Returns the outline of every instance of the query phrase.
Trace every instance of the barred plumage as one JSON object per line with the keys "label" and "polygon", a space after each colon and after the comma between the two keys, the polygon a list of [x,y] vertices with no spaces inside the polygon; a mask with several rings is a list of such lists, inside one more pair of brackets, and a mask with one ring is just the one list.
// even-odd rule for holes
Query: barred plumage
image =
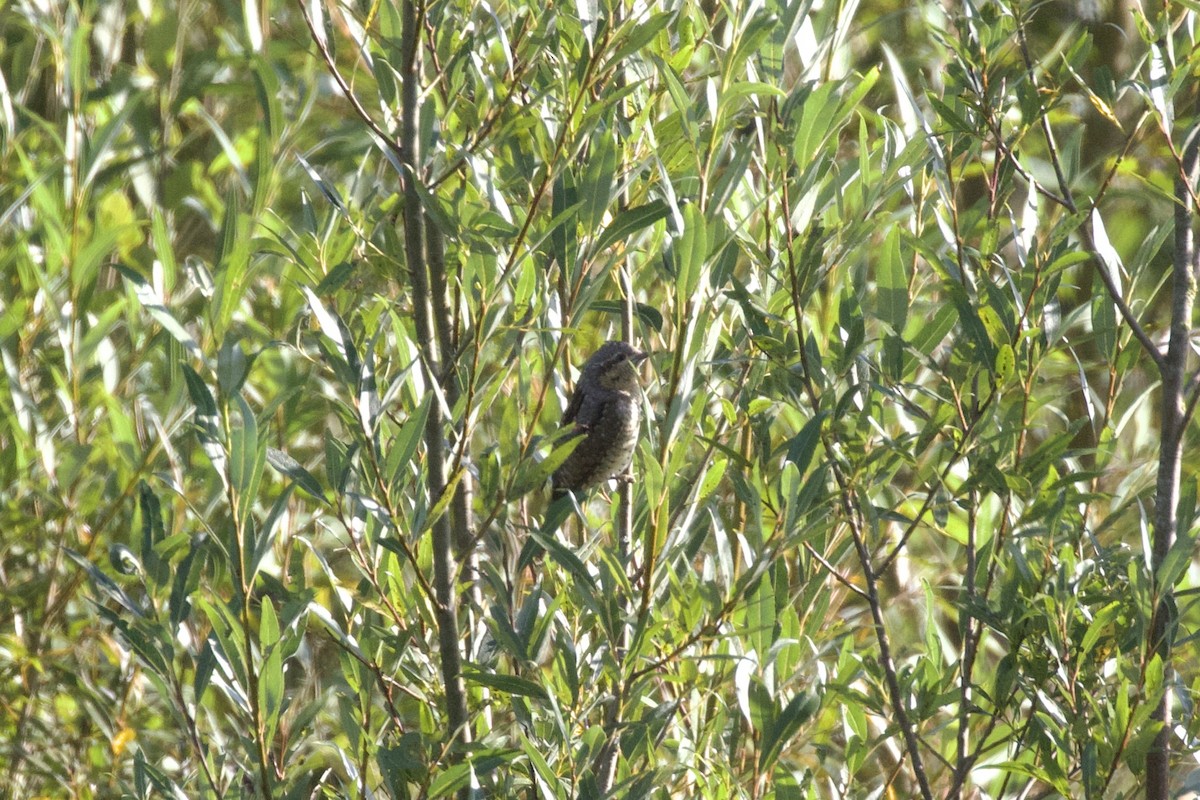
{"label": "barred plumage", "polygon": [[620,476],[628,470],[637,441],[640,418],[638,365],[646,358],[646,354],[621,341],[610,341],[597,350],[585,365],[562,421],[563,426],[574,425],[575,435],[586,437],[556,471],[553,477],[554,496],[559,496],[567,491],[585,490],[611,478]]}

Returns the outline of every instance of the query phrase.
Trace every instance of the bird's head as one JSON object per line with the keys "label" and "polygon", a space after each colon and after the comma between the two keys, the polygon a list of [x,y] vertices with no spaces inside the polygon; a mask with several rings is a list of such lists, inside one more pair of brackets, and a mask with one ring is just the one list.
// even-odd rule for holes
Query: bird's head
{"label": "bird's head", "polygon": [[632,391],[638,388],[639,384],[637,366],[648,357],[646,353],[637,350],[628,343],[621,341],[609,341],[594,353],[585,365],[583,379],[590,377],[603,388],[614,390]]}

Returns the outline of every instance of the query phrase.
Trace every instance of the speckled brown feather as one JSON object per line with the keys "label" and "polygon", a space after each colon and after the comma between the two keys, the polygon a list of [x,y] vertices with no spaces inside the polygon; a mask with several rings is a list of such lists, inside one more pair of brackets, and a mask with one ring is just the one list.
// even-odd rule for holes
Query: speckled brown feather
{"label": "speckled brown feather", "polygon": [[576,436],[586,436],[553,475],[554,496],[560,496],[567,491],[582,491],[627,472],[636,444],[640,419],[637,366],[647,356],[624,342],[607,342],[595,352],[585,365],[562,420],[564,426],[574,424]]}

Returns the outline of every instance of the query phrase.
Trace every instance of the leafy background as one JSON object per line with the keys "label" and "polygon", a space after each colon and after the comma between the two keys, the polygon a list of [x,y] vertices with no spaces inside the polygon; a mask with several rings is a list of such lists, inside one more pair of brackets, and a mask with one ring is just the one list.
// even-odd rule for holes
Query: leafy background
{"label": "leafy background", "polygon": [[[0,9],[0,403],[0,741],[5,790],[15,797],[283,796],[1122,797],[1142,792],[1161,697],[1174,707],[1172,786],[1189,788],[1196,749],[1195,451],[1186,433],[1178,544],[1161,564],[1149,554],[1161,433],[1159,372],[1112,300],[1115,287],[1154,345],[1166,342],[1173,297],[1178,197],[1197,106],[1196,12],[1192,4],[882,2],[258,4],[6,2]],[[627,547],[612,489],[592,493],[578,510],[546,506],[557,424],[579,366],[599,343],[618,336],[628,300],[635,341],[650,352]],[[444,373],[430,370],[418,270],[404,244],[415,218],[425,235]],[[468,725],[452,731],[444,657],[447,613],[458,628]],[[453,517],[456,598],[439,610],[434,529]],[[433,491],[429,429],[445,443],[447,492]],[[410,131],[414,148],[400,148],[406,75],[419,72]],[[1174,652],[1156,648],[1150,617],[1167,598]],[[521,554],[531,539],[549,549],[529,567]]]}

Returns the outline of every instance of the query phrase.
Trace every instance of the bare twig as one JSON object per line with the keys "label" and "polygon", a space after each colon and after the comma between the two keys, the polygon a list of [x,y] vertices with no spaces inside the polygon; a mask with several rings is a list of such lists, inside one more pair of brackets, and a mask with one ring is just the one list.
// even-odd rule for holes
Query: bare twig
{"label": "bare twig", "polygon": [[[623,617],[616,621],[617,639],[614,645],[617,668],[614,678],[614,695],[607,710],[604,725],[606,740],[596,759],[595,772],[601,794],[606,796],[611,790],[617,773],[622,713],[628,688],[622,676],[628,648],[628,632],[625,618],[629,597],[621,596],[618,607]],[[630,570],[633,517],[632,503],[634,484],[632,480],[619,482],[618,494],[617,539],[618,560],[627,574]],[[621,338],[632,344],[634,335],[634,296],[632,274],[628,263],[623,263],[619,271],[622,299]],[[623,1],[617,5],[612,26],[619,28],[624,11]],[[627,189],[620,194],[619,203],[623,210],[630,203]],[[624,69],[618,69],[616,78],[618,92],[625,82]],[[624,102],[618,105],[618,113],[624,113]],[[634,466],[631,462],[629,470],[632,479]],[[645,580],[648,585],[652,575],[646,574]]]}
{"label": "bare twig", "polygon": [[[1155,502],[1154,531],[1150,564],[1153,590],[1153,611],[1147,645],[1147,656],[1154,654],[1161,658],[1164,667],[1170,671],[1172,659],[1172,643],[1168,634],[1173,605],[1173,585],[1160,585],[1159,570],[1175,542],[1179,526],[1178,509],[1182,471],[1184,436],[1189,409],[1195,402],[1185,397],[1185,373],[1191,346],[1192,320],[1200,261],[1197,257],[1194,226],[1194,189],[1200,169],[1200,135],[1195,128],[1185,143],[1175,183],[1175,250],[1172,268],[1172,296],[1170,334],[1165,362],[1160,366],[1162,377],[1162,398],[1160,414],[1161,440]],[[1146,757],[1146,800],[1165,800],[1170,794],[1170,738],[1172,734],[1170,692],[1163,691],[1151,718],[1161,726]]]}
{"label": "bare twig", "polygon": [[[1081,224],[1080,229],[1086,247],[1096,260],[1099,273],[1107,291],[1125,322],[1159,369],[1163,367],[1163,354],[1146,332],[1122,295],[1104,261],[1100,256],[1094,242],[1089,215]],[[1046,144],[1049,158],[1054,170],[1059,189],[1059,197],[1049,196],[1073,214],[1078,213],[1078,209],[1062,166],[1061,158],[1049,120],[1049,116],[1044,108],[1039,108],[1039,121]],[[1025,31],[1025,22],[1018,4],[1016,8],[1016,28],[1019,45],[1030,85],[1036,90],[1038,85]],[[1036,186],[1036,182],[1028,178]]]}
{"label": "bare twig", "polygon": [[811,556],[818,561],[834,579],[862,599],[868,599],[867,593],[843,575],[831,564],[809,543],[805,541],[804,546]]}
{"label": "bare twig", "polygon": [[[878,592],[878,575],[863,530],[862,512],[854,489],[839,460],[835,433],[823,425],[820,434],[837,487],[843,513],[850,530],[864,580],[866,600],[872,615],[881,665],[893,713],[924,800],[932,800],[933,794],[925,768],[916,730],[907,712],[907,704],[891,652],[891,645]],[[801,304],[800,284],[793,247],[795,232],[788,225],[784,253],[790,285],[790,298],[799,341],[803,343],[804,316]],[[821,397],[812,379],[814,372],[809,364],[805,346],[798,347],[802,368],[801,380],[814,412],[821,407]],[[792,211],[787,181],[783,181],[781,190],[782,214],[784,219],[791,219]]]}
{"label": "bare twig", "polygon": [[1164,356],[1158,346],[1146,332],[1125,300],[1103,260],[1099,255],[1094,242],[1090,221],[1086,221],[1079,227],[1085,241],[1085,245],[1096,261],[1096,268],[1111,299],[1135,337],[1160,370],[1164,368]]}
{"label": "bare twig", "polygon": [[402,160],[404,151],[401,143],[396,141],[392,135],[383,130],[363,106],[338,69],[331,53],[325,43],[324,36],[318,32],[303,0],[298,0],[298,5],[312,39],[322,57],[331,76],[337,84],[359,118],[396,156]]}

